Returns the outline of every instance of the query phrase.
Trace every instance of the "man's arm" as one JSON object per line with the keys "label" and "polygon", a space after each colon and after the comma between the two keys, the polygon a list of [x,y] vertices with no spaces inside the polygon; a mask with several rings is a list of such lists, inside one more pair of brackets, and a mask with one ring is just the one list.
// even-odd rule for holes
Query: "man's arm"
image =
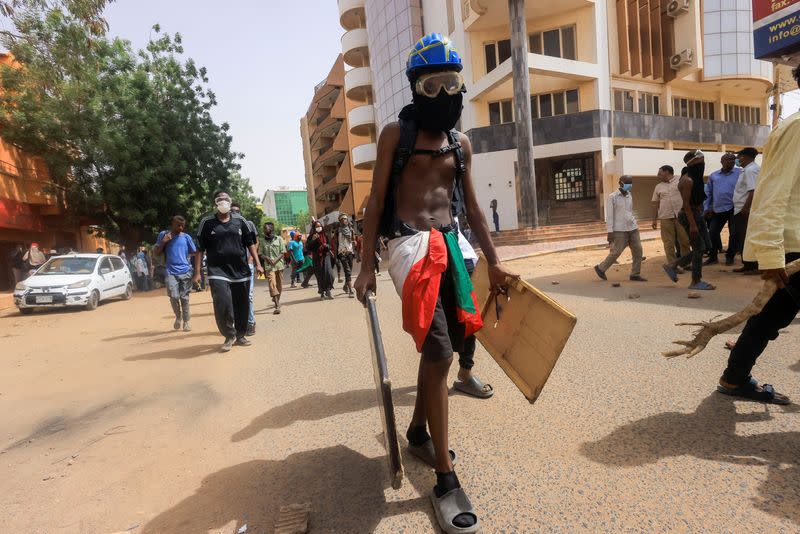
{"label": "man's arm", "polygon": [[502,266],[491,238],[488,224],[478,202],[471,174],[471,166],[472,150],[471,143],[468,137],[462,133],[460,139],[464,155],[466,171],[462,179],[464,192],[467,217],[474,236],[476,237],[487,260],[488,264],[490,287],[495,288],[505,288],[507,284],[507,278],[519,278],[519,275],[507,270]]}
{"label": "man's arm", "polygon": [[713,207],[713,185],[714,183],[713,176],[709,176],[708,182],[706,184],[704,188],[706,193],[706,198],[703,205],[704,209],[704,215],[708,217],[714,214]]}
{"label": "man's arm", "polygon": [[156,244],[154,248],[154,253],[159,254],[163,253],[167,243],[172,240],[172,232],[168,231],[169,232],[163,232],[160,234]]}
{"label": "man's arm", "polygon": [[378,143],[376,167],[373,172],[373,179],[371,192],[367,203],[363,226],[362,266],[355,284],[356,293],[360,301],[364,302],[364,296],[367,290],[375,291],[376,287],[374,275],[375,259],[375,248],[377,240],[378,225],[383,214],[384,205],[394,160],[394,155],[400,136],[400,128],[398,123],[391,123],[382,130]]}
{"label": "man's arm", "polygon": [[654,230],[657,229],[658,225],[658,215],[660,203],[659,201],[653,201],[652,204],[653,208],[652,223],[652,227]]}
{"label": "man's arm", "polygon": [[613,197],[609,195],[606,200],[606,214],[607,234],[607,238],[609,243],[613,242],[614,222],[614,216],[615,212],[614,207]]}

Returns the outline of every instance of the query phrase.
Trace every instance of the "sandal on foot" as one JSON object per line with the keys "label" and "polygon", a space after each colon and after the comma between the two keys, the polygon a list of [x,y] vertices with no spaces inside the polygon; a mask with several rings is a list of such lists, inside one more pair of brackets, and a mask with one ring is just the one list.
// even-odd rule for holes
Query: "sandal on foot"
{"label": "sandal on foot", "polygon": [[[431,467],[435,469],[436,463],[435,452],[432,440],[429,439],[421,445],[413,445],[409,442],[408,451],[414,456],[415,456]],[[449,453],[451,458],[451,462],[454,466],[457,461],[457,454],[450,448]]]}
{"label": "sandal on foot", "polygon": [[701,281],[695,284],[691,284],[688,289],[693,290],[715,290],[716,288],[715,286],[707,282],[701,280]]}
{"label": "sandal on foot", "polygon": [[785,405],[791,404],[790,398],[780,393],[776,393],[773,386],[769,384],[765,384],[759,388],[757,381],[752,380],[736,388],[730,388],[720,385],[717,386],[717,391],[723,394],[732,396],[770,404]]}
{"label": "sandal on foot", "polygon": [[[430,497],[440,528],[447,534],[472,534],[477,532],[480,528],[480,522],[471,503],[464,490],[460,487],[450,491],[438,498],[433,490]],[[454,524],[454,519],[460,515],[471,515],[475,522],[472,526],[466,527],[459,527]]]}
{"label": "sandal on foot", "polygon": [[[478,398],[485,399],[492,398],[494,391],[490,384],[484,384],[478,377],[473,375],[465,382],[457,378],[453,384],[454,389],[466,394]],[[488,390],[483,389],[488,386]]]}
{"label": "sandal on foot", "polygon": [[666,264],[662,266],[662,267],[664,271],[667,275],[674,283],[678,283],[678,275],[676,269],[676,268]]}

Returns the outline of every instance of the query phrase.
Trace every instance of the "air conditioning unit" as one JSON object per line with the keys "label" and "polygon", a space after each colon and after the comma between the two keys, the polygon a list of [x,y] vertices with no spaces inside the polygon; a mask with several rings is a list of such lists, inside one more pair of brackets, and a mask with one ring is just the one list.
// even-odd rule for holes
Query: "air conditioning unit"
{"label": "air conditioning unit", "polygon": [[670,67],[675,70],[679,70],[684,67],[692,64],[694,59],[694,51],[690,49],[686,49],[681,52],[670,57]]}
{"label": "air conditioning unit", "polygon": [[690,0],[671,0],[667,6],[667,15],[674,18],[680,15],[688,12],[690,7]]}

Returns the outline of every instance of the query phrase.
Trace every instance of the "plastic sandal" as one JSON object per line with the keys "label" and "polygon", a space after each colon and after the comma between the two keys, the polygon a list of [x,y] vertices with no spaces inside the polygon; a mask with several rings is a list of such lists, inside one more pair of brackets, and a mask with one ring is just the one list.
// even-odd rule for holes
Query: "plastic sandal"
{"label": "plastic sandal", "polygon": [[[494,391],[490,384],[484,384],[477,376],[472,375],[469,380],[465,382],[457,379],[453,384],[453,388],[456,390],[471,396],[482,399],[487,399],[493,397]],[[485,385],[489,385],[489,390],[485,392],[484,387]]]}
{"label": "plastic sandal", "polygon": [[[436,462],[435,457],[435,452],[432,441],[433,440],[429,439],[421,445],[417,446],[411,445],[409,442],[408,449],[413,456],[415,456],[431,467],[435,469]],[[457,455],[451,448],[449,451],[451,459],[451,463],[455,465],[457,461]]]}
{"label": "plastic sandal", "polygon": [[[446,493],[440,497],[436,497],[435,490],[431,494],[431,500],[440,528],[447,534],[472,534],[477,532],[480,528],[480,522],[474,509],[466,494],[462,488],[456,488]],[[453,519],[462,514],[469,514],[473,516],[475,520],[475,524],[469,527],[462,528],[453,524]]]}

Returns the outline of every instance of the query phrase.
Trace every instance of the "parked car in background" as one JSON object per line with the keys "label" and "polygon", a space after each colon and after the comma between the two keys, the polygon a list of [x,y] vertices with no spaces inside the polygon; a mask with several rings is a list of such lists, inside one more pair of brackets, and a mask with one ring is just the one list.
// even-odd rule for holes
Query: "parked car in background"
{"label": "parked car in background", "polygon": [[66,307],[83,307],[89,310],[95,310],[101,301],[117,297],[127,300],[131,298],[133,293],[133,283],[131,273],[127,265],[119,257],[106,254],[71,254],[52,257],[31,276],[16,285],[14,293],[14,303],[24,315],[37,308]]}

